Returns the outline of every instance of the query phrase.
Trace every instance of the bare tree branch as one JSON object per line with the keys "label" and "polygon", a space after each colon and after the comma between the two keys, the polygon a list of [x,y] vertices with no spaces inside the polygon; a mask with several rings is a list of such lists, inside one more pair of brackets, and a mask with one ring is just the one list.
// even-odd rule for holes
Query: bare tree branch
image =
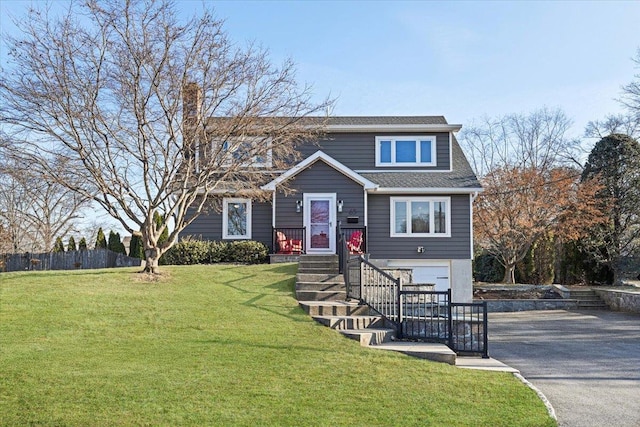
{"label": "bare tree branch", "polygon": [[465,128],[460,135],[460,142],[467,153],[477,174],[481,177],[494,170],[505,167],[532,168],[543,171],[562,165],[574,165],[579,157],[580,147],[580,141],[567,138],[566,134],[572,123],[560,109],[552,110],[544,108],[528,114],[512,114],[496,118],[483,118],[479,124],[473,124]]}
{"label": "bare tree branch", "polygon": [[[13,152],[49,178],[83,197],[91,198],[131,232],[142,231],[148,271],[156,271],[158,258],[176,241],[179,232],[210,206],[212,197],[241,188],[253,197],[266,197],[258,189],[279,171],[285,169],[296,156],[295,144],[322,131],[321,121],[305,122],[302,118],[325,110],[329,102],[313,103],[310,87],[297,85],[293,62],[286,61],[278,67],[271,65],[266,50],[252,45],[242,48],[231,43],[210,10],[181,23],[177,18],[175,7],[169,0],[124,0],[109,2],[86,0],[80,4],[72,4],[65,16],[53,17],[45,10],[34,9],[21,25],[24,36],[10,38],[12,65],[0,78],[0,98],[4,106],[0,111],[2,126],[18,141]],[[159,244],[158,238],[167,225],[155,226],[152,215],[157,211],[174,221],[168,241]],[[69,172],[62,177],[56,175],[53,165],[60,162],[69,165]]]}

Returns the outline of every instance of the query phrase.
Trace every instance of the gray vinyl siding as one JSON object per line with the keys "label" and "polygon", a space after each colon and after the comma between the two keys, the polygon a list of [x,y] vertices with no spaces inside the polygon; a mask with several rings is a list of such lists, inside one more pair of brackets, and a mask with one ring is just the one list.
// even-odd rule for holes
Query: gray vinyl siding
{"label": "gray vinyl siding", "polygon": [[[222,214],[215,211],[211,211],[200,215],[193,223],[188,226],[180,233],[180,237],[192,236],[193,238],[214,241],[231,241],[227,239],[222,240]],[[272,213],[272,205],[268,202],[260,202],[252,201],[252,230],[251,240],[260,241],[272,249],[272,223],[271,219]]]}
{"label": "gray vinyl siding", "polygon": [[[427,170],[450,170],[450,162],[449,133],[445,132],[430,133],[427,135],[436,135],[436,147],[437,167],[412,166],[404,167],[375,167],[375,136],[389,136],[416,135],[416,133],[356,133],[330,134],[316,142],[309,142],[298,147],[304,159],[317,151],[321,150],[344,165],[355,171],[366,170],[381,170],[394,171],[422,169]],[[428,133],[419,133],[423,135]]]}
{"label": "gray vinyl siding", "polygon": [[362,186],[336,170],[322,161],[318,161],[294,177],[286,184],[296,192],[287,195],[277,191],[276,200],[276,227],[288,228],[303,227],[303,212],[296,213],[296,201],[303,201],[303,193],[336,193],[337,200],[343,200],[343,213],[337,212],[337,220],[346,225],[348,216],[359,217],[359,223],[349,225],[358,226],[364,226],[364,191]]}
{"label": "gray vinyl siding", "polygon": [[[390,237],[390,195],[370,195],[368,197],[368,250],[372,258],[379,259],[471,259],[470,213],[470,195],[451,195],[451,237],[414,238],[404,237]],[[417,254],[417,246],[425,246],[425,253]]]}

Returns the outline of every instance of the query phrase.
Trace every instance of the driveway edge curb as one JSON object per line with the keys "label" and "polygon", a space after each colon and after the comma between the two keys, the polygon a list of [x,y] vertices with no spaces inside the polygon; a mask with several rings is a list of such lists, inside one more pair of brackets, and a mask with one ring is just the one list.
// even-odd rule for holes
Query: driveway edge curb
{"label": "driveway edge curb", "polygon": [[550,417],[557,421],[557,417],[554,409],[552,405],[545,395],[535,386],[525,378],[525,377],[518,373],[514,373],[512,374],[524,384],[534,391],[541,400],[545,406]]}

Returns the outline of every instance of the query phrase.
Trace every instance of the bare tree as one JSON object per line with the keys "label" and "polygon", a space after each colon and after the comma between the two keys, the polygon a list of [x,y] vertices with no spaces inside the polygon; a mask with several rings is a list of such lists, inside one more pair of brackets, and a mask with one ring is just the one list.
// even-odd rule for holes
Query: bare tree
{"label": "bare tree", "polygon": [[527,169],[546,170],[564,164],[579,165],[579,155],[581,151],[579,141],[568,138],[566,134],[572,123],[560,109],[551,110],[543,108],[528,114],[511,114],[495,118],[484,117],[479,124],[473,124],[465,128],[460,134],[461,144],[469,156],[475,171],[481,177],[494,170],[507,167],[511,167]]}
{"label": "bare tree", "polygon": [[601,139],[613,134],[620,134],[627,135],[633,138],[638,138],[640,135],[640,121],[629,115],[620,114],[616,115],[609,115],[603,120],[597,120],[588,122],[585,132],[585,136],[591,138],[596,138]]}
{"label": "bare tree", "polygon": [[[174,5],[168,0],[122,0],[106,2],[86,0],[81,4],[72,4],[64,16],[54,18],[45,10],[32,10],[27,19],[18,24],[25,34],[10,39],[11,68],[0,77],[1,120],[13,139],[17,154],[72,191],[91,198],[121,223],[128,232],[141,231],[146,260],[146,271],[156,273],[160,256],[175,243],[179,232],[210,206],[211,198],[236,190],[256,198],[267,197],[258,188],[277,171],[284,169],[296,155],[295,144],[320,132],[319,121],[305,122],[304,117],[325,110],[329,102],[313,103],[308,85],[301,87],[296,83],[293,63],[286,60],[279,68],[272,65],[265,50],[255,46],[238,47],[229,40],[209,9],[183,22],[179,21]],[[167,242],[159,243],[158,239],[168,223],[156,226],[152,218],[156,210],[172,220],[172,228]],[[54,176],[51,163],[62,158],[69,166],[64,176]]]}
{"label": "bare tree", "polygon": [[8,174],[0,172],[0,187],[3,189],[0,192],[0,222],[3,226],[5,243],[5,251],[10,252],[14,252],[25,251],[32,246],[32,242],[28,235],[28,231],[22,219],[22,214],[29,206],[28,194],[25,188],[14,178]]}
{"label": "bare tree", "polygon": [[[640,123],[640,73],[634,75],[635,79],[623,87],[623,94],[620,100],[621,102],[628,110],[635,119],[637,123]],[[637,68],[640,68],[640,49],[639,47],[633,60],[637,64]],[[626,135],[635,136],[630,134]]]}
{"label": "bare tree", "polygon": [[[54,181],[47,179],[27,164],[22,164],[15,162],[5,163],[0,166],[0,182],[4,190],[0,195],[0,217],[4,219],[6,230],[10,240],[13,252],[24,251],[51,251],[56,237],[63,238],[76,229],[78,222],[83,216],[83,209],[89,207],[90,199],[73,192],[69,192],[67,188]],[[64,174],[64,165],[58,164],[55,168],[60,176]]]}

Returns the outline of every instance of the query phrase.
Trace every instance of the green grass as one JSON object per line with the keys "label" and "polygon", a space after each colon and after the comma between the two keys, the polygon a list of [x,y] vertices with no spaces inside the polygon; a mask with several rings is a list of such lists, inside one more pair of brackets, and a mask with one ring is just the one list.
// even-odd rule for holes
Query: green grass
{"label": "green grass", "polygon": [[472,371],[366,348],[314,322],[299,309],[292,295],[296,265],[164,267],[165,277],[156,283],[145,282],[130,269],[61,272],[0,273],[0,425],[100,426],[135,425],[179,425],[412,426],[555,426],[534,393],[508,374]]}

